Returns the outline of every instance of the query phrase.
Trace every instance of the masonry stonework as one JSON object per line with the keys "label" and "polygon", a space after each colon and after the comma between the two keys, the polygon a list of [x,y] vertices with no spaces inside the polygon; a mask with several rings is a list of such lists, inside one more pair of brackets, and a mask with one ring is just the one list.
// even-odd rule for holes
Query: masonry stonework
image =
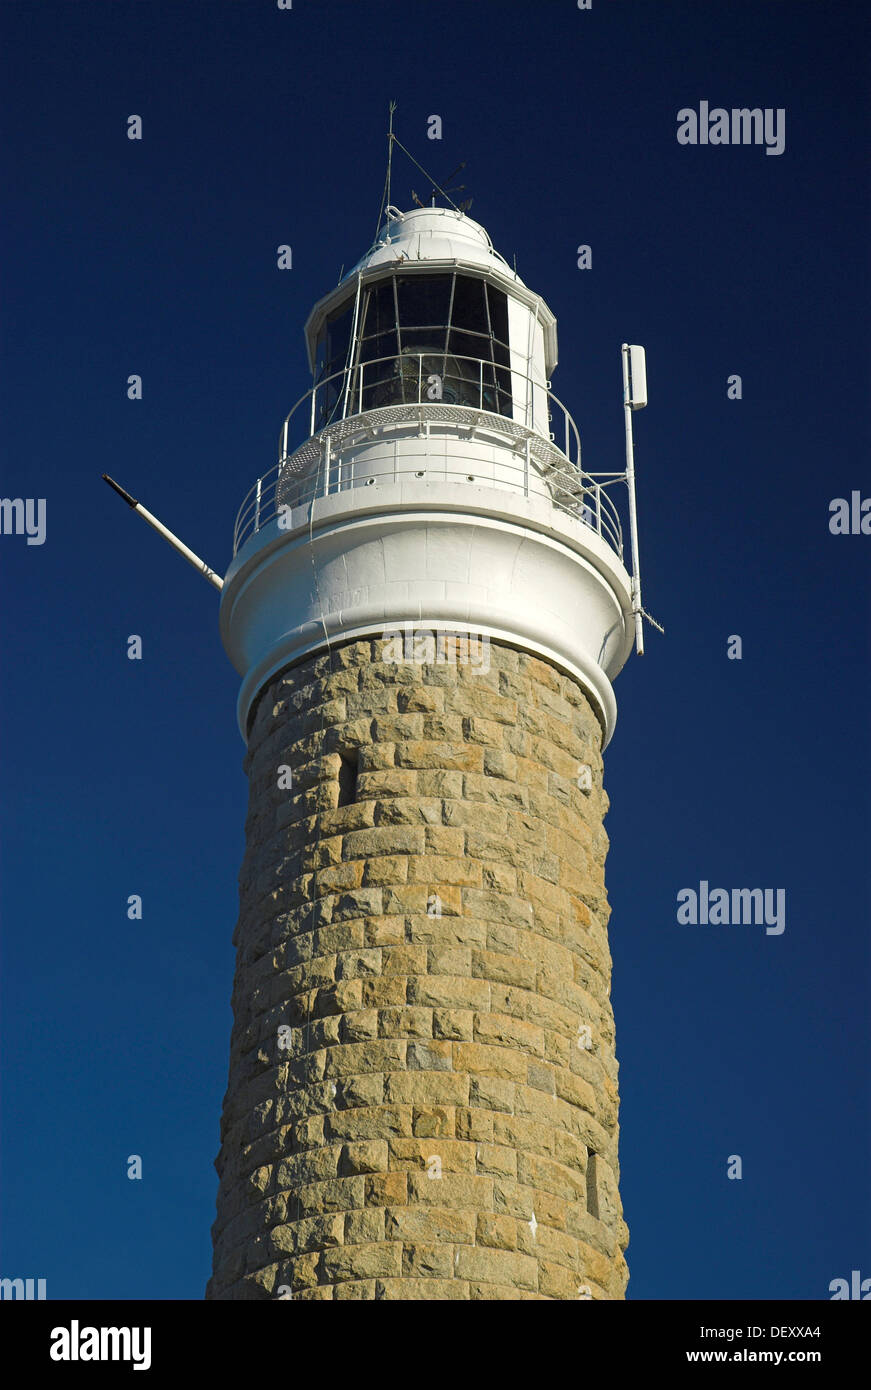
{"label": "masonry stonework", "polygon": [[242,870],[229,1082],[224,1104],[210,1299],[623,1299],[627,1235],[618,1191],[618,1097],[604,875],[607,796],[602,786],[601,725],[579,684],[537,658],[491,642],[488,669],[458,661],[423,664],[389,662],[383,639],[346,642],[273,678],[259,699],[249,734],[247,850]]}

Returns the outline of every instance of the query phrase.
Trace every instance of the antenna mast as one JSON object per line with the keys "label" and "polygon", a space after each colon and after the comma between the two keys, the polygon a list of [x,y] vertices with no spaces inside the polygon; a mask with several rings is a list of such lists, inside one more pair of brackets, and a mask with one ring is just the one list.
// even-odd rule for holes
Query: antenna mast
{"label": "antenna mast", "polygon": [[392,100],[389,105],[388,142],[388,152],[385,182],[373,240],[373,245],[377,240],[381,225],[381,221],[385,208],[390,206],[391,200],[392,155],[395,138],[393,131],[393,118],[397,103]]}
{"label": "antenna mast", "polygon": [[633,411],[647,406],[646,360],[643,346],[622,344],[623,389],[626,454],[626,478],[628,490],[632,557],[632,610],[635,622],[636,650],[639,655],[643,654],[644,648],[641,595],[640,565],[638,545],[632,417]]}

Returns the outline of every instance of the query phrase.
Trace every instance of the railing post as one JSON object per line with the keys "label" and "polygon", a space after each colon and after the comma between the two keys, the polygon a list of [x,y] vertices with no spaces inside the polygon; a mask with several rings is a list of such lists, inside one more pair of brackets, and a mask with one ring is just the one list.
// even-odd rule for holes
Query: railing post
{"label": "railing post", "polygon": [[316,395],[317,387],[312,387],[311,400],[310,425],[310,439],[314,434],[315,417],[316,409]]}
{"label": "railing post", "polygon": [[479,358],[479,409],[483,410],[483,360]]}
{"label": "railing post", "polygon": [[418,405],[422,404],[422,373],[423,369],[422,366],[423,358],[421,354],[419,354],[418,361]]}
{"label": "railing post", "polygon": [[328,496],[329,490],[331,459],[331,437],[327,435],[324,442],[324,497]]}
{"label": "railing post", "polygon": [[362,413],[363,377],[364,365],[361,361],[359,365],[360,379],[359,383],[358,404],[358,413]]}
{"label": "railing post", "polygon": [[601,485],[597,483],[596,486],[596,507],[597,533],[601,538],[602,532],[601,499]]}
{"label": "railing post", "polygon": [[258,477],[256,484],[255,503],[254,533],[258,532],[260,528],[261,494],[262,482],[262,478]]}
{"label": "railing post", "polygon": [[524,474],[524,497],[529,498],[529,482],[530,460],[530,438],[527,436],[525,443]]}

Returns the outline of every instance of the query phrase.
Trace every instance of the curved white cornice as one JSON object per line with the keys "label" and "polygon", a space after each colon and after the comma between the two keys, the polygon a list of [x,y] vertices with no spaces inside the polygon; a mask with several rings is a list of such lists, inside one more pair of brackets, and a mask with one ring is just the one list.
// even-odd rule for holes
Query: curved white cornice
{"label": "curved white cornice", "polygon": [[337,642],[377,634],[410,621],[420,627],[478,633],[541,656],[581,682],[599,716],[608,743],[617,717],[612,684],[633,645],[630,579],[615,553],[592,529],[541,498],[525,497],[493,486],[411,480],[349,489],[294,509],[284,530],[275,519],[249,539],[232,562],[224,581],[220,614],[222,641],[243,681],[238,704],[239,726],[245,738],[251,705],[266,682],[283,668]]}

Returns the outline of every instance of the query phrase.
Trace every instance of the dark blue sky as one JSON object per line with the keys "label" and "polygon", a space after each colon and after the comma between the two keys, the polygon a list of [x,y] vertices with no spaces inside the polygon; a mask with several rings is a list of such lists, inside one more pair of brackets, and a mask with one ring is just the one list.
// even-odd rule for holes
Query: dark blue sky
{"label": "dark blue sky", "polygon": [[[247,794],[234,709],[238,681],[218,642],[217,595],[109,492],[99,474],[110,472],[221,572],[228,565],[234,513],[257,475],[272,466],[282,417],[308,384],[301,328],[312,304],[371,243],[384,179],[386,107],[395,98],[398,136],[439,180],[463,159],[473,215],[557,314],[561,356],[553,387],[578,421],[588,469],[622,468],[620,341],[646,345],[651,404],[635,421],[645,605],[667,628],[617,679],[618,727],[606,757],[614,1005],[621,1072],[621,1162],[632,1298],[827,1298],[831,1279],[871,1273],[869,1229],[869,537],[829,534],[829,500],[871,490],[868,462],[868,28],[862,3],[595,2],[584,12],[572,0],[411,3],[244,2],[0,2],[2,237],[2,495],[47,499],[46,544],[0,535],[2,575],[2,1275],[47,1277],[49,1297],[201,1299],[209,1272],[220,1110],[227,1074],[236,894]],[[700,103],[786,109],[786,150],[678,145],[675,114]],[[677,924],[676,895],[705,879],[713,886],[785,888],[786,931]],[[406,207],[421,177],[398,158],[392,200]],[[278,244],[293,245],[293,271],[276,269]],[[142,1154],[144,1180],[127,1180],[128,1154]],[[143,376],[143,401],[126,399],[129,374]],[[443,117],[442,143],[425,138],[431,113]],[[743,400],[726,400],[729,374],[742,375]],[[144,660],[126,659],[131,633],[142,635]],[[143,117],[143,141],[126,139],[131,113]],[[592,246],[592,270],[576,269],[578,244]],[[726,659],[729,635],[743,637],[743,660]],[[131,893],[143,895],[143,920],[125,915]],[[743,1179],[725,1177],[730,1154],[742,1155]]]}

